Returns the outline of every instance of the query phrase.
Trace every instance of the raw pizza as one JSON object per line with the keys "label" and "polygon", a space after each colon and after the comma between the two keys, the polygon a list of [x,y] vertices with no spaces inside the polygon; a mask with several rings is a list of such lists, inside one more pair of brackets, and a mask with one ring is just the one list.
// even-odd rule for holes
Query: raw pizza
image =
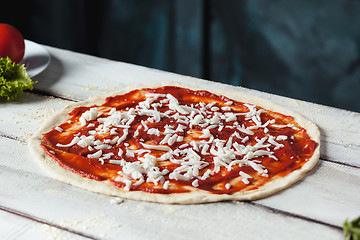
{"label": "raw pizza", "polygon": [[179,203],[184,204],[210,202],[228,200],[252,200],[265,197],[286,188],[303,177],[308,171],[314,167],[319,158],[320,136],[318,129],[313,123],[293,112],[262,99],[236,92],[229,92],[208,90],[177,84],[161,83],[141,87],[137,86],[107,97],[100,96],[68,106],[50,119],[30,141],[30,148],[48,174],[56,179],[95,192],[131,199],[163,203]]}

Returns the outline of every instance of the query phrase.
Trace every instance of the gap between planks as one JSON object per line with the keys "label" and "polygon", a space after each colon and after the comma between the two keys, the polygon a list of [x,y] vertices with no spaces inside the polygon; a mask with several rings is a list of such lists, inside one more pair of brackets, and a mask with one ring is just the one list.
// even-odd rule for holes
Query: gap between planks
{"label": "gap between planks", "polygon": [[0,137],[3,138],[7,138],[12,140],[17,141],[22,144],[27,144],[26,140],[20,138],[16,136],[6,134],[6,133],[0,131]]}
{"label": "gap between planks", "polygon": [[34,89],[30,91],[25,91],[31,94],[33,94],[43,96],[58,98],[64,100],[75,102],[78,102],[82,100],[80,99],[72,98],[68,96],[63,96],[65,95],[58,94],[54,92],[40,90]]}
{"label": "gap between planks", "polygon": [[[297,218],[302,220],[311,222],[323,225],[338,230],[342,230],[342,227],[324,222],[304,216],[285,211],[284,211],[251,201],[249,202],[245,202],[251,205],[263,208],[274,213],[281,214],[285,216]],[[25,213],[19,212],[15,210],[0,206],[0,210],[6,211],[6,212],[35,221],[41,223],[72,233],[77,234],[84,237],[97,240],[97,239],[92,236],[84,235],[83,233],[72,230],[55,224],[49,223],[44,220],[38,219],[40,218],[33,217]],[[52,92],[40,90],[33,89],[32,91],[27,91],[30,93],[42,96],[45,96],[57,98],[64,100],[75,102],[81,101],[81,99],[77,99],[66,96]],[[328,159],[321,157],[320,160],[321,160],[345,166],[356,168],[360,168],[360,166],[358,166]],[[17,141],[21,143],[26,143],[26,141],[15,136],[8,135],[4,133],[0,132],[0,137],[8,138],[12,140]],[[330,142],[333,144],[337,144],[339,143]]]}
{"label": "gap between planks", "polygon": [[[16,215],[20,217],[24,218],[43,224],[77,235],[93,240],[100,240],[100,239],[90,235],[85,234],[81,232],[65,227],[53,223],[47,222],[48,221],[42,219],[23,212],[18,211],[7,207],[1,206],[0,205],[0,210],[4,211],[8,213]],[[246,201],[243,203],[248,204],[266,210],[275,214],[280,214],[287,217],[295,218],[300,220],[322,225],[339,231],[343,231],[342,227],[335,225],[304,216],[284,211],[274,208],[261,204],[257,203],[254,201]]]}
{"label": "gap between planks", "polygon": [[[255,201],[244,201],[244,203],[255,206],[274,213],[275,214],[280,214],[284,216],[289,217],[295,218],[304,221],[306,221],[318,224],[337,230],[341,231],[342,227],[312,218],[286,211],[275,208],[262,204],[258,203]],[[34,220],[35,221],[67,231],[81,235],[79,233],[70,229],[56,225],[56,224],[49,223],[44,220],[38,219],[40,218],[33,217],[28,214],[24,213],[2,206],[0,206],[0,210],[3,210],[10,213],[15,214],[19,216]],[[346,164],[339,162],[337,162],[329,161],[335,164],[336,164],[348,166],[350,165]],[[20,141],[14,137],[13,137],[8,138],[15,141]],[[87,237],[91,239],[97,239],[93,237],[84,235]],[[351,167],[360,168],[360,167],[355,166],[351,166]],[[0,137],[7,137],[5,136],[4,136],[0,134]]]}
{"label": "gap between planks", "polygon": [[342,231],[342,227],[332,224],[328,223],[318,220],[301,215],[285,211],[262,204],[256,203],[256,201],[249,201],[248,204],[255,206],[261,207],[267,210],[276,214],[282,214],[282,215],[295,218],[310,222],[322,225],[338,230]]}
{"label": "gap between planks", "polygon": [[12,209],[7,207],[1,206],[0,205],[0,210],[4,211],[11,214],[24,218],[34,221],[38,223],[44,224],[49,226],[74,234],[93,240],[100,240],[100,239],[90,235],[85,234],[81,232],[65,227],[52,223],[50,223],[44,220],[34,216],[29,215],[29,214]]}

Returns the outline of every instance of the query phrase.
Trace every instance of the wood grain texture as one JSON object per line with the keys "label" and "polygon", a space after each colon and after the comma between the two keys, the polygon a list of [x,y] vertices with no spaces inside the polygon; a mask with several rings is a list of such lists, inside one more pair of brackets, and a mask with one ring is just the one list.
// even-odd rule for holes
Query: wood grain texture
{"label": "wood grain texture", "polygon": [[0,222],[2,223],[0,226],[0,238],[5,240],[9,240],[13,239],[19,240],[38,239],[36,240],[59,239],[86,240],[90,239],[97,240],[97,239],[91,236],[57,225],[47,222],[35,217],[8,208],[0,207]]}
{"label": "wood grain texture", "polygon": [[[266,93],[241,87],[237,87],[180,75],[124,63],[111,61],[58,49],[46,47],[53,56],[52,62],[46,71],[35,79],[39,79],[35,89],[65,98],[76,100],[84,100],[96,94],[113,92],[124,87],[145,82],[168,81],[177,81],[209,88],[236,91],[258,96],[269,100],[300,113],[305,117],[317,124],[321,130],[322,142],[327,143],[322,145],[322,158],[341,162],[360,167],[360,162],[357,157],[357,148],[359,144],[357,137],[360,133],[360,113],[357,113],[325,106]],[[74,58],[67,57],[70,53]],[[58,81],[60,77],[62,81]]]}
{"label": "wood grain texture", "polygon": [[[16,215],[13,226],[17,224],[25,227],[30,218],[42,220],[36,224],[51,226],[61,233],[93,239],[116,239],[120,236],[125,239],[194,239],[205,238],[212,239],[253,238],[280,239],[340,239],[342,222],[346,219],[356,217],[360,210],[359,206],[360,194],[357,190],[360,179],[360,166],[357,156],[359,129],[359,114],[242,88],[235,87],[118,62],[111,61],[53,48],[47,47],[52,57],[52,62],[47,70],[35,78],[38,82],[33,93],[25,93],[13,102],[0,103],[1,112],[0,119],[0,154],[2,158],[0,165],[0,216]],[[180,81],[210,88],[233,90],[263,97],[296,111],[313,121],[320,127],[322,136],[322,154],[320,164],[302,181],[292,187],[266,199],[248,203],[228,202],[186,206],[178,205],[173,206],[125,200],[119,205],[110,202],[113,198],[85,191],[56,181],[48,177],[38,167],[29,154],[26,144],[27,139],[50,115],[73,101],[83,100],[96,94],[105,94],[130,85],[147,81],[163,81],[165,80]],[[20,236],[32,236],[33,230],[27,230]],[[21,217],[17,212],[29,217]]]}
{"label": "wood grain texture", "polygon": [[[231,239],[235,236],[247,238],[269,236],[268,239],[281,239],[293,234],[298,233],[293,239],[302,239],[311,234],[312,239],[321,239],[325,238],[336,239],[341,236],[341,231],[336,228],[307,221],[269,210],[260,206],[255,206],[244,203],[231,202],[197,205],[165,205],[133,201],[125,201],[118,205],[111,204],[111,197],[94,194],[56,181],[45,176],[8,167],[0,166],[0,181],[7,187],[0,189],[0,205],[10,209],[16,209],[27,215],[35,216],[56,226],[60,226],[74,232],[79,232],[85,235],[100,239],[116,239],[120,236],[127,239],[185,239],[213,238],[222,239]],[[312,230],[309,232],[300,231],[308,228]],[[18,191],[12,191],[15,186]],[[241,226],[241,231],[239,234],[239,226]]]}

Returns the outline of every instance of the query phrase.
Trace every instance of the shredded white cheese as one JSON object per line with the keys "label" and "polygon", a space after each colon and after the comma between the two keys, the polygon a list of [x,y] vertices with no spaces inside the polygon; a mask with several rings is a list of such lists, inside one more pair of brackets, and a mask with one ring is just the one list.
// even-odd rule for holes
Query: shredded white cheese
{"label": "shredded white cheese", "polygon": [[[282,128],[288,127],[298,129],[292,124],[283,125],[275,124],[275,120],[262,121],[261,115],[265,110],[256,108],[253,104],[244,104],[249,111],[242,113],[232,111],[233,100],[215,106],[217,102],[206,103],[202,102],[189,105],[182,105],[172,94],[163,94],[147,93],[145,100],[140,102],[134,107],[128,108],[124,111],[120,111],[115,108],[104,110],[94,107],[83,113],[79,119],[80,125],[94,128],[96,124],[88,122],[97,120],[99,124],[96,128],[88,131],[88,135],[77,135],[67,144],[56,143],[57,147],[70,147],[76,145],[87,149],[93,153],[87,154],[87,158],[97,158],[102,164],[109,163],[121,166],[122,170],[118,172],[119,176],[114,180],[125,184],[124,190],[130,190],[132,186],[137,186],[145,182],[150,182],[156,185],[162,184],[164,189],[168,189],[170,184],[169,179],[191,181],[191,185],[195,188],[199,187],[199,180],[205,180],[224,169],[231,171],[234,166],[249,166],[261,175],[267,177],[268,172],[259,159],[267,157],[277,160],[273,151],[285,146],[282,141],[289,139],[286,135],[280,135],[276,137],[269,135],[269,127]],[[131,138],[138,138],[139,134],[156,135],[159,143],[146,142],[141,138],[139,139],[142,149],[125,142]],[[178,165],[171,172],[165,168],[160,168],[157,163],[168,161]],[[251,176],[240,170],[241,181],[246,184],[250,184]],[[204,155],[211,159],[214,169],[203,171],[210,163],[204,160]],[[255,131],[261,129],[266,136],[260,139],[254,137]],[[222,131],[230,132],[230,137],[223,139],[218,137]],[[237,120],[241,118],[249,122],[251,126],[240,125]],[[160,129],[155,126],[163,121],[171,122]],[[127,162],[125,158],[137,158],[137,162]],[[226,183],[225,188],[230,189],[233,185]],[[56,131],[63,132],[63,128],[55,127]],[[111,151],[114,147],[118,148],[117,152]],[[245,144],[251,139],[252,144]],[[136,118],[141,117],[141,121]],[[120,160],[112,158],[121,158]],[[214,135],[210,133],[214,131]]]}
{"label": "shredded white cheese", "polygon": [[91,108],[91,109],[83,113],[79,119],[80,122],[82,126],[86,125],[88,121],[95,120],[98,116],[98,109],[96,108]]}

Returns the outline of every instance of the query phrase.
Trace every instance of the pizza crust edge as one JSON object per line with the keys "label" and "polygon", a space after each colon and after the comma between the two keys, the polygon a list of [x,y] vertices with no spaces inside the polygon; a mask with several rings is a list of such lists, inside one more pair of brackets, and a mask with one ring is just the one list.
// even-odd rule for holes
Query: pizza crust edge
{"label": "pizza crust edge", "polygon": [[[313,169],[319,160],[320,154],[320,133],[318,127],[312,122],[292,110],[285,108],[265,99],[235,91],[219,90],[194,86],[187,84],[176,82],[158,82],[156,83],[147,83],[131,86],[114,93],[105,96],[97,95],[84,101],[74,103],[69,105],[62,110],[58,112],[45,122],[41,128],[29,139],[28,146],[31,153],[45,173],[56,180],[97,193],[129,199],[169,204],[190,204],[235,200],[239,201],[254,200],[266,197],[285,189],[302,179],[306,173]],[[81,106],[86,106],[99,105],[104,102],[106,97],[124,94],[132,90],[142,88],[156,88],[164,86],[176,86],[186,88],[193,90],[205,90],[218,95],[223,95],[236,101],[254,104],[263,108],[269,110],[292,116],[297,124],[306,129],[308,136],[318,144],[313,155],[302,167],[288,174],[284,177],[279,178],[267,183],[255,190],[244,192],[237,192],[231,195],[225,194],[214,194],[201,190],[188,193],[159,194],[137,191],[127,191],[113,185],[108,181],[99,181],[86,178],[63,168],[54,160],[46,154],[40,145],[43,134],[47,132],[60,123],[64,122],[68,117],[68,113],[74,108]]]}

